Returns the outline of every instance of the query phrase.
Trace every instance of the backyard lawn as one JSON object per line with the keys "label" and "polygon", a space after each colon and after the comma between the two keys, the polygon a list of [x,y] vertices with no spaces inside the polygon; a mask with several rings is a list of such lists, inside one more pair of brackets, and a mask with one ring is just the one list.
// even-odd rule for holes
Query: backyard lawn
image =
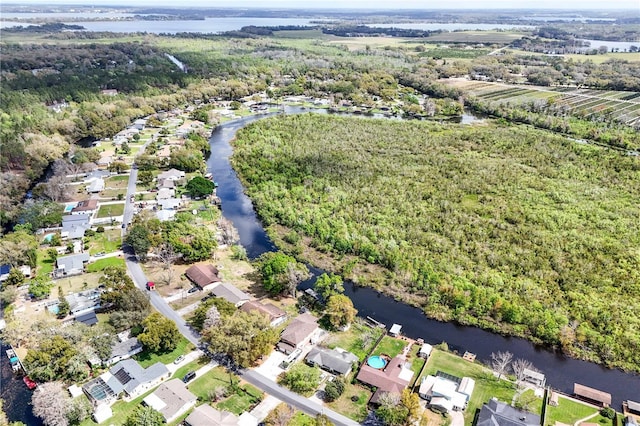
{"label": "backyard lawn", "polygon": [[196,370],[209,363],[210,359],[206,356],[202,356],[196,360],[189,363],[181,367],[172,375],[172,379],[181,379],[185,376],[187,372]]}
{"label": "backyard lawn", "polygon": [[[471,424],[476,410],[493,397],[504,402],[510,403],[515,393],[515,386],[511,383],[504,380],[499,380],[493,376],[492,372],[479,364],[469,362],[456,355],[436,349],[434,349],[428,359],[423,375],[435,375],[438,370],[461,378],[466,376],[475,380],[476,385],[468,406],[464,413],[465,419],[465,424]],[[420,386],[420,380],[417,380],[416,386]]]}
{"label": "backyard lawn", "polygon": [[103,271],[106,267],[124,267],[125,265],[124,259],[120,257],[107,257],[98,260],[94,262],[87,265],[87,272],[99,272]]}
{"label": "backyard lawn", "polygon": [[230,396],[220,403],[216,404],[216,408],[220,410],[225,410],[235,414],[239,415],[246,411],[250,411],[250,409],[261,401],[262,397],[262,392],[250,384],[245,384],[240,387],[242,390]]}
{"label": "backyard lawn", "polygon": [[123,214],[125,205],[123,201],[123,203],[104,205],[101,206],[97,214],[97,218],[103,218],[107,217],[120,216]]}
{"label": "backyard lawn", "polygon": [[162,354],[154,354],[147,351],[143,351],[134,357],[144,369],[158,362],[165,364],[171,363],[179,356],[187,353],[194,349],[194,346],[183,337],[182,337],[174,350],[170,352]]}
{"label": "backyard lawn", "polygon": [[[205,401],[209,400],[209,392],[214,389],[221,386],[226,387],[230,386],[230,374],[220,367],[216,367],[196,379],[188,385],[188,389],[201,401]],[[236,376],[235,380],[238,380]]]}
{"label": "backyard lawn", "polygon": [[288,426],[315,426],[316,422],[314,418],[302,412],[298,411],[294,415],[290,421],[289,420]]}
{"label": "backyard lawn", "polygon": [[394,338],[390,336],[384,336],[378,345],[373,352],[374,355],[379,355],[383,354],[387,355],[392,358],[401,353],[408,343],[403,340]]}
{"label": "backyard lawn", "polygon": [[565,398],[559,397],[558,402],[558,406],[553,406],[547,405],[545,424],[548,425],[554,425],[558,422],[569,424],[574,424],[576,421],[598,412],[596,408],[586,405],[582,403]]}
{"label": "backyard lawn", "polygon": [[97,233],[91,237],[86,237],[89,253],[92,255],[102,252],[106,253],[110,253],[120,249],[122,243],[121,240],[121,233],[120,229],[109,229],[101,233]]}
{"label": "backyard lawn", "polygon": [[[336,400],[327,404],[331,409],[348,417],[358,422],[362,422],[367,416],[367,403],[373,394],[369,389],[362,386],[349,383],[347,383],[343,394]],[[359,398],[354,402],[351,398],[355,396]]]}
{"label": "backyard lawn", "polygon": [[383,330],[379,328],[372,328],[368,326],[361,320],[357,319],[347,331],[343,332],[332,333],[330,337],[325,342],[329,348],[339,347],[355,354],[362,362],[372,346],[380,336]]}

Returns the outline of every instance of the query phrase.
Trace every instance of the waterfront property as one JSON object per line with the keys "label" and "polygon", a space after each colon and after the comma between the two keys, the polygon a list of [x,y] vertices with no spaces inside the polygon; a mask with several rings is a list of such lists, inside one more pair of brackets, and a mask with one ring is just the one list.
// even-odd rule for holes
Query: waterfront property
{"label": "waterfront property", "polygon": [[249,300],[250,296],[229,283],[219,283],[212,288],[211,293],[216,297],[222,298],[233,304],[237,307],[239,307]]}
{"label": "waterfront property", "polygon": [[71,209],[71,215],[87,214],[92,217],[99,209],[99,203],[97,199],[90,199],[88,200],[84,200],[77,203],[76,206]]}
{"label": "waterfront property", "polygon": [[523,369],[523,376],[522,381],[529,383],[541,388],[545,386],[546,378],[544,374],[539,372],[528,369]]}
{"label": "waterfront property", "polygon": [[176,181],[185,177],[186,175],[184,171],[181,171],[173,168],[169,170],[161,173],[157,176],[157,180],[162,181],[167,179],[171,180]]}
{"label": "waterfront property", "polygon": [[281,334],[280,341],[277,345],[277,349],[286,354],[289,354],[309,343],[314,343],[318,336],[319,330],[317,319],[309,313],[305,313],[295,318],[285,329]]}
{"label": "waterfront property", "polygon": [[418,353],[418,356],[424,358],[428,358],[431,353],[433,349],[432,345],[431,345],[427,343],[423,343]]}
{"label": "waterfront property", "polygon": [[184,424],[187,426],[234,426],[238,425],[239,418],[232,413],[225,411],[218,411],[206,403],[195,408],[191,414],[185,419]]}
{"label": "waterfront property", "polygon": [[287,318],[286,312],[274,305],[270,303],[264,304],[258,301],[248,301],[239,308],[243,311],[247,312],[251,312],[255,311],[267,316],[270,322],[271,327],[275,327],[283,323]]}
{"label": "waterfront property", "polygon": [[162,415],[166,423],[171,423],[196,405],[197,397],[187,389],[184,383],[178,379],[173,379],[161,384],[154,392],[146,396],[143,400],[143,404],[151,407]]}
{"label": "waterfront property", "polygon": [[354,365],[358,360],[357,356],[340,348],[331,349],[319,347],[314,347],[308,354],[305,359],[308,365],[317,366],[333,374],[346,376],[350,373]]}
{"label": "waterfront property", "polygon": [[542,423],[539,415],[514,408],[507,404],[501,402],[493,397],[489,402],[483,405],[478,416],[476,426],[538,426]]}
{"label": "waterfront property", "polygon": [[383,369],[373,367],[367,364],[363,364],[357,376],[357,380],[364,384],[377,388],[370,400],[370,403],[375,404],[379,403],[380,397],[385,393],[393,393],[398,394],[402,392],[410,383],[414,373],[411,369],[411,365],[404,356],[398,355],[389,361]]}
{"label": "waterfront property", "polygon": [[430,407],[435,410],[445,413],[452,411],[460,411],[465,410],[475,387],[475,381],[468,377],[461,378],[438,372],[435,376],[429,375],[423,378],[419,390],[419,396],[427,401]]}

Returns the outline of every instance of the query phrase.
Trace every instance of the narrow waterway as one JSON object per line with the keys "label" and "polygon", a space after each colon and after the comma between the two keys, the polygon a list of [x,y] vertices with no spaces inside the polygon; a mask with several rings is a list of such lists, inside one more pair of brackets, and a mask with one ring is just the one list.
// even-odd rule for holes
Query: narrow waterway
{"label": "narrow waterway", "polygon": [[6,351],[10,347],[0,341],[0,397],[4,400],[3,408],[10,422],[20,421],[29,426],[39,426],[43,425],[42,421],[33,415],[32,406],[30,405],[32,393],[23,382],[21,377],[13,372],[9,361],[6,355]]}
{"label": "narrow waterway", "polygon": [[[627,399],[638,400],[640,396],[640,376],[606,368],[593,363],[571,359],[542,347],[538,347],[523,339],[506,337],[474,327],[462,326],[449,322],[440,322],[426,318],[421,310],[397,301],[370,288],[356,286],[352,283],[345,283],[345,294],[351,298],[361,317],[369,316],[389,326],[394,323],[401,324],[403,333],[412,338],[422,338],[427,342],[434,344],[446,341],[450,349],[460,352],[469,351],[475,353],[480,360],[488,360],[493,351],[511,351],[515,358],[522,358],[530,361],[547,376],[548,385],[567,393],[571,393],[575,382],[612,393],[614,408],[620,410],[622,401]],[[255,258],[268,251],[277,250],[267,235],[229,160],[233,152],[230,143],[238,129],[266,116],[251,116],[223,124],[213,132],[210,141],[212,153],[208,161],[208,171],[212,172],[219,185],[217,193],[221,200],[223,215],[232,221],[238,230],[241,244],[245,247],[250,258]],[[285,113],[299,113],[304,112],[301,108],[286,107]],[[317,268],[310,268],[315,277],[325,272]],[[302,289],[312,285],[313,279],[303,283]],[[472,121],[471,116],[467,116],[464,122]]]}

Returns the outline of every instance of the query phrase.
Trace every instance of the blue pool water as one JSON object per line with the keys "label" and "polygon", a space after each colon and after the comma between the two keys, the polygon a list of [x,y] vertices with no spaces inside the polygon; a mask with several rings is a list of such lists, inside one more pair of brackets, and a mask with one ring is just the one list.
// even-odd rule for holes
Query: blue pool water
{"label": "blue pool water", "polygon": [[43,239],[46,243],[50,242],[54,234],[47,234]]}
{"label": "blue pool water", "polygon": [[377,369],[383,369],[386,365],[387,364],[386,360],[381,357],[376,355],[377,356],[372,356],[368,358],[367,363],[370,367]]}
{"label": "blue pool water", "polygon": [[76,206],[73,204],[69,204],[65,205],[65,207],[64,212],[67,213],[71,212],[71,210]]}
{"label": "blue pool water", "polygon": [[47,308],[51,314],[57,315],[59,312],[59,307],[56,303],[56,305],[52,305]]}

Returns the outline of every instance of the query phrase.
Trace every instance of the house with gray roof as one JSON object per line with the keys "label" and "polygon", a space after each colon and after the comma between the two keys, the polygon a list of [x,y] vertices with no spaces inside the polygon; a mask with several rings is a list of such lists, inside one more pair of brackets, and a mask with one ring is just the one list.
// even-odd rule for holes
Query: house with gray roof
{"label": "house with gray roof", "polygon": [[89,261],[90,257],[89,253],[80,253],[67,256],[59,257],[56,260],[56,269],[54,272],[54,277],[58,277],[82,274],[84,271],[84,265]]}
{"label": "house with gray roof", "polygon": [[156,199],[158,200],[162,200],[171,198],[175,198],[175,190],[166,188],[160,188],[156,194]]}
{"label": "house with gray roof", "polygon": [[133,399],[154,387],[164,380],[169,378],[171,374],[165,365],[159,362],[145,369],[138,364],[135,360],[127,359],[117,363],[106,372],[83,386],[83,390],[95,407],[104,404],[111,405],[117,400],[119,395],[122,395],[124,400],[129,401]]}
{"label": "house with gray roof", "polygon": [[514,408],[507,404],[500,402],[496,398],[492,398],[489,402],[483,405],[478,416],[476,426],[539,426],[541,422],[540,416],[536,414]]}
{"label": "house with gray roof", "polygon": [[83,238],[86,230],[91,228],[91,224],[90,223],[91,215],[84,213],[86,214],[68,215],[62,217],[62,222],[61,238],[78,239]]}
{"label": "house with gray roof", "polygon": [[105,188],[105,184],[104,180],[100,178],[96,178],[91,180],[87,187],[87,192],[90,193],[98,193],[104,190]]}
{"label": "house with gray roof", "polygon": [[313,366],[317,366],[331,373],[339,375],[346,375],[350,373],[353,366],[359,360],[357,356],[340,348],[331,349],[318,347],[314,347],[309,353],[305,359],[308,364]]}
{"label": "house with gray roof", "polygon": [[177,212],[174,210],[157,210],[155,213],[156,218],[162,222],[166,221],[170,221],[173,220]]}
{"label": "house with gray roof", "polygon": [[163,417],[166,423],[171,423],[196,405],[197,397],[187,389],[185,385],[181,380],[173,379],[161,384],[155,391],[143,399],[143,404],[148,406],[159,412]]}
{"label": "house with gray roof", "polygon": [[158,200],[157,204],[163,209],[161,210],[176,210],[181,206],[182,202],[180,199],[175,198],[171,197],[172,198],[162,199]]}
{"label": "house with gray roof", "polygon": [[211,292],[214,296],[222,298],[233,304],[237,307],[239,307],[250,299],[250,296],[246,293],[240,290],[231,284],[227,283],[220,283],[214,287]]}
{"label": "house with gray roof", "polygon": [[184,424],[187,426],[237,426],[240,419],[232,413],[225,411],[220,411],[207,404],[203,404],[195,408],[191,414],[185,419]]}
{"label": "house with gray roof", "polygon": [[119,341],[112,346],[111,354],[109,359],[103,364],[107,365],[111,365],[113,364],[129,358],[143,351],[143,347],[136,337],[132,337],[122,341]]}
{"label": "house with gray roof", "polygon": [[69,294],[66,298],[70,306],[70,313],[74,315],[78,315],[84,313],[95,310],[96,308],[100,306],[100,292],[96,290],[88,290],[82,292]]}
{"label": "house with gray roof", "polygon": [[167,179],[173,180],[175,181],[185,177],[186,175],[184,171],[181,171],[174,168],[171,169],[165,172],[160,173],[157,177],[157,180],[160,181]]}
{"label": "house with gray roof", "polygon": [[316,342],[320,328],[318,327],[317,318],[309,313],[304,313],[293,319],[281,334],[280,341],[277,345],[277,349],[286,354],[289,354],[308,343],[314,343]]}

